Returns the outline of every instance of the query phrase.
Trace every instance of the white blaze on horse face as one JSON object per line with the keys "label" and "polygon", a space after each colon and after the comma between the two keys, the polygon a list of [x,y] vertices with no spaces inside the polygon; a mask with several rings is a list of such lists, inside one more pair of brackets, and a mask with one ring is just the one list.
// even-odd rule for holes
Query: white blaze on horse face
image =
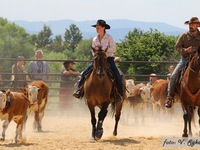
{"label": "white blaze on horse face", "polygon": [[37,101],[37,97],[39,88],[35,86],[28,86],[28,90],[27,88],[28,94],[28,98],[31,103],[33,103]]}
{"label": "white blaze on horse face", "polygon": [[1,91],[0,92],[0,110],[4,109],[6,105],[6,94]]}

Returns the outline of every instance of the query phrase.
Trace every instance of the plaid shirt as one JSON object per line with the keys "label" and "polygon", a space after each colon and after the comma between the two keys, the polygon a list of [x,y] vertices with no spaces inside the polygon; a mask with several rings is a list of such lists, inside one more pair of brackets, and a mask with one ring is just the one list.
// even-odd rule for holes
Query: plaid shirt
{"label": "plaid shirt", "polygon": [[106,55],[108,56],[106,57],[114,57],[114,53],[116,52],[116,46],[114,41],[111,35],[107,34],[105,34],[101,41],[99,39],[97,34],[97,36],[93,38],[92,45],[93,48],[95,48],[101,45],[103,50],[107,49]]}

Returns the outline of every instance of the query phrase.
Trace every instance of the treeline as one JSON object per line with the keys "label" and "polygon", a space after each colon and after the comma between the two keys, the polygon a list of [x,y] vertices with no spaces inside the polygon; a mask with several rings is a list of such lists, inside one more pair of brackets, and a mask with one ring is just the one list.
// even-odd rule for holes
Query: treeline
{"label": "treeline", "polygon": [[[45,53],[44,58],[47,59],[59,59],[87,60],[91,60],[92,58],[91,52],[90,48],[92,39],[83,39],[82,34],[78,27],[74,24],[69,25],[71,26],[65,31],[63,38],[61,35],[53,35],[50,27],[44,25],[42,30],[37,34],[28,34],[25,29],[11,22],[4,18],[0,18],[0,48],[1,58],[15,58],[20,55],[23,55],[25,58],[30,59],[34,58],[34,51],[39,48],[43,49],[44,53]],[[179,55],[175,52],[174,47],[177,37],[173,36],[168,36],[156,30],[150,29],[149,31],[145,32],[139,29],[135,29],[129,32],[117,45],[117,49],[116,56],[118,56],[124,61],[176,61],[179,59]],[[118,65],[125,74],[145,74],[147,75],[153,72],[159,74],[167,74],[167,67],[171,64],[153,63],[119,63]],[[0,64],[4,68],[3,72],[11,72],[11,66],[13,62],[4,61]],[[53,73],[58,73],[62,64],[60,63],[55,63],[50,66]],[[89,63],[76,63],[75,68],[81,72]]]}

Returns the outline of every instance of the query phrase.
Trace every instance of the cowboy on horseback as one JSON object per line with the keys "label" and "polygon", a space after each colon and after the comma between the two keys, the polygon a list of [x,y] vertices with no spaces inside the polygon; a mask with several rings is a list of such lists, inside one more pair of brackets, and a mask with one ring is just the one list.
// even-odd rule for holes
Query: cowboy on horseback
{"label": "cowboy on horseback", "polygon": [[[122,80],[119,72],[115,64],[114,59],[114,53],[116,52],[116,48],[115,43],[111,35],[110,35],[106,33],[106,29],[110,29],[110,26],[103,20],[98,20],[96,24],[91,26],[96,28],[97,36],[93,38],[92,44],[92,48],[96,50],[101,50],[99,49],[106,50],[107,61],[109,64],[112,71],[114,75],[117,88],[119,94],[116,95],[116,100],[117,102],[121,102],[123,101],[122,96],[123,98],[123,93]],[[92,64],[90,64],[83,72],[81,76],[81,78],[79,82],[78,87],[74,93],[73,96],[77,98],[81,98],[83,95],[83,87],[82,89],[85,79],[85,75],[92,70]]]}
{"label": "cowboy on horseback", "polygon": [[170,78],[170,81],[168,85],[168,91],[167,100],[165,104],[165,107],[170,108],[172,107],[173,101],[175,94],[175,84],[177,79],[179,75],[179,71],[183,69],[186,65],[189,59],[189,57],[192,51],[193,51],[199,47],[200,45],[200,32],[198,29],[199,26],[200,28],[200,22],[198,18],[196,17],[192,17],[190,20],[185,22],[186,25],[189,25],[189,31],[185,33],[182,34],[179,38],[175,46],[176,50],[182,55],[181,59],[174,70]]}

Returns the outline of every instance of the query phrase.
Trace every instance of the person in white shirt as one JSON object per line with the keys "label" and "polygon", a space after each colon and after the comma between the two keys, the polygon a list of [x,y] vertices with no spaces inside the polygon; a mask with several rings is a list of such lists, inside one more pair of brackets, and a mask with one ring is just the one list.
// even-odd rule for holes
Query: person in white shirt
{"label": "person in white shirt", "polygon": [[[115,58],[114,54],[116,51],[116,46],[114,40],[112,36],[106,33],[106,29],[110,29],[110,27],[105,21],[100,19],[101,20],[98,20],[96,24],[91,26],[96,28],[97,36],[93,38],[92,45],[93,48],[97,50],[101,48],[102,50],[106,50],[107,60],[110,65],[110,67],[113,72],[115,76],[117,89],[118,89],[119,95],[117,95],[116,101],[121,102],[122,102],[123,93],[122,80],[119,72],[116,65],[115,64],[114,58]],[[92,68],[92,64],[90,64],[83,72],[81,78],[81,79],[78,85],[78,88],[73,95],[73,96],[77,98],[81,98],[81,90],[84,83],[85,78],[85,74],[91,70]]]}

